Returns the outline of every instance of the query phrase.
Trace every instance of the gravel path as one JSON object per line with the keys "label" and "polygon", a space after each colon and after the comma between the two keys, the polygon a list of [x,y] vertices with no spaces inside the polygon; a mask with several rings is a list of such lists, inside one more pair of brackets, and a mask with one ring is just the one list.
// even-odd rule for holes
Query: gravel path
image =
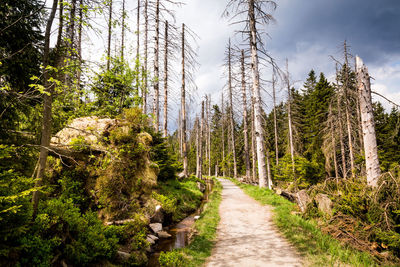
{"label": "gravel path", "polygon": [[206,266],[236,266],[240,267],[269,266],[302,266],[301,259],[295,250],[282,236],[276,228],[271,219],[272,215],[271,208],[267,206],[263,206],[247,195],[238,187],[228,180],[220,179],[223,186],[222,199],[219,212],[221,220],[217,230],[217,242],[215,247],[212,252],[212,256],[207,261]]}

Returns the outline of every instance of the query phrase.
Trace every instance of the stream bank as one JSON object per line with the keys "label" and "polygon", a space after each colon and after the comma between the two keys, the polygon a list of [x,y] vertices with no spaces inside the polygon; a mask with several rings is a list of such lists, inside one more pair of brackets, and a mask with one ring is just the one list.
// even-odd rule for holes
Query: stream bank
{"label": "stream bank", "polygon": [[205,180],[206,185],[204,189],[203,199],[198,209],[193,213],[178,223],[174,225],[168,226],[162,229],[171,236],[168,238],[160,238],[156,244],[152,246],[152,252],[149,256],[149,260],[147,266],[153,267],[154,266],[160,266],[159,260],[160,254],[178,249],[184,248],[189,244],[191,239],[194,232],[194,226],[195,222],[200,216],[204,209],[205,205],[209,200],[209,197],[213,189],[214,180],[210,179]]}

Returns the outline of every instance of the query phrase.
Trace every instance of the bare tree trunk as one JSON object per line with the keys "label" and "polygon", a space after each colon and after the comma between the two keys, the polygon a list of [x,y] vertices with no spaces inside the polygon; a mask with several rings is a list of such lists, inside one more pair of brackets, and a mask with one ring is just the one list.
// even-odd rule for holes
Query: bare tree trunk
{"label": "bare tree trunk", "polygon": [[188,156],[187,152],[186,133],[186,101],[185,97],[186,92],[185,85],[186,80],[185,75],[185,24],[182,24],[182,81],[181,96],[182,126],[182,140],[183,154],[183,158],[184,176],[188,178]]}
{"label": "bare tree trunk", "polygon": [[257,181],[257,171],[256,167],[257,157],[256,151],[255,132],[255,125],[254,106],[254,102],[253,97],[251,103],[252,101],[251,116],[252,117],[251,124],[251,138],[252,146],[251,144],[252,162],[252,180],[255,184]]}
{"label": "bare tree trunk", "polygon": [[207,175],[211,176],[211,127],[210,123],[211,115],[211,95],[209,95],[208,100],[208,105],[207,118],[207,122],[208,140],[208,164],[209,174]]}
{"label": "bare tree trunk", "polygon": [[293,134],[292,124],[291,103],[292,99],[291,98],[291,94],[290,81],[288,67],[288,61],[286,58],[286,67],[287,71],[286,75],[288,94],[288,100],[287,104],[288,112],[288,119],[289,135],[290,153],[291,153],[292,167],[293,175],[295,175],[295,168],[294,153]]}
{"label": "bare tree trunk", "polygon": [[335,131],[334,127],[332,110],[332,106],[330,103],[329,107],[329,111],[330,129],[332,146],[332,150],[334,163],[335,177],[337,179],[339,178],[337,161],[336,152],[336,146]]}
{"label": "bare tree trunk", "polygon": [[[345,71],[344,97],[345,101],[345,106],[346,118],[348,137],[350,158],[351,168],[352,177],[356,176],[355,175],[354,151],[353,146],[352,130],[348,99],[349,81],[348,73],[347,69]],[[349,68],[348,55],[346,42],[345,40],[344,45],[345,60],[346,68]]]}
{"label": "bare tree trunk", "polygon": [[[41,133],[41,142],[39,158],[39,163],[37,172],[35,188],[41,187],[46,167],[48,153],[50,144],[52,127],[52,111],[53,93],[54,89],[52,84],[49,81],[50,76],[46,67],[49,65],[50,59],[49,55],[50,53],[50,41],[51,29],[55,16],[57,10],[58,0],[53,0],[51,12],[46,25],[45,35],[45,39],[43,55],[43,66],[44,74],[43,72],[44,85],[46,92],[43,96],[43,117]],[[39,197],[39,191],[35,191],[32,198],[33,208],[33,219],[35,219],[37,214],[38,209]]]}
{"label": "bare tree trunk", "polygon": [[265,154],[264,143],[265,141],[262,123],[262,114],[261,99],[260,86],[259,81],[260,81],[258,65],[257,36],[256,22],[255,13],[255,0],[249,0],[249,12],[248,16],[250,24],[250,46],[252,62],[252,72],[253,86],[252,93],[254,100],[255,129],[255,132],[257,148],[258,170],[259,174],[259,187],[265,187],[272,188],[272,184],[268,184],[267,172],[265,164]]}
{"label": "bare tree trunk", "polygon": [[108,29],[108,34],[107,51],[107,70],[111,69],[110,68],[111,52],[111,46],[112,28],[112,14],[113,6],[112,8],[113,2],[113,0],[109,0],[109,12]]}
{"label": "bare tree trunk", "polygon": [[[340,144],[341,148],[341,152],[342,166],[343,178],[345,178],[347,177],[347,173],[346,158],[344,142],[343,129],[342,120],[341,103],[340,92],[338,92],[337,95],[337,104],[338,114],[339,132]],[[338,91],[339,89],[339,83],[337,79],[336,83],[337,81]],[[336,65],[336,72],[338,76],[338,69]]]}
{"label": "bare tree trunk", "polygon": [[70,18],[69,17],[70,22],[68,28],[68,36],[70,43],[70,52],[72,53],[74,45],[75,39],[75,27],[76,9],[76,4],[77,0],[73,0],[71,1]]}
{"label": "bare tree trunk", "polygon": [[79,17],[78,36],[78,48],[77,46],[78,53],[79,69],[77,75],[77,88],[79,92],[80,96],[81,94],[81,75],[82,61],[83,63],[82,56],[82,42],[83,22],[83,0],[80,0],[79,11]]}
{"label": "bare tree trunk", "polygon": [[222,91],[221,98],[221,120],[222,120],[221,124],[222,142],[222,161],[221,161],[223,164],[223,177],[227,176],[226,175],[225,169],[225,121],[224,116],[225,118],[224,111],[224,95]]}
{"label": "bare tree trunk", "polygon": [[121,59],[124,60],[124,55],[125,31],[125,0],[122,0],[122,22],[121,29]]}
{"label": "bare tree trunk", "polygon": [[[205,141],[205,158],[207,162],[208,160],[208,127],[208,96],[206,93],[205,97],[206,101],[205,102],[205,123],[204,127]],[[207,167],[206,169],[208,169],[208,164]]]}
{"label": "bare tree trunk", "polygon": [[141,4],[141,0],[138,0],[137,3],[137,40],[136,55],[136,59],[137,63],[139,61],[140,53],[140,18]]}
{"label": "bare tree trunk", "polygon": [[233,112],[233,107],[232,86],[232,74],[231,55],[232,57],[231,50],[231,43],[229,39],[228,56],[228,66],[229,70],[228,76],[229,82],[228,86],[229,94],[230,108],[229,112],[231,131],[231,135],[232,151],[234,167],[234,177],[236,180],[237,176],[237,168],[236,153],[235,132]]}
{"label": "bare tree trunk", "polygon": [[370,78],[367,67],[363,63],[362,58],[356,57],[357,77],[357,81],[361,111],[362,123],[364,142],[365,159],[366,163],[367,179],[368,185],[373,187],[377,187],[378,180],[381,174],[378,153],[375,129],[375,125],[373,111],[371,95]]}
{"label": "bare tree trunk", "polygon": [[167,20],[165,23],[165,44],[164,67],[164,115],[163,132],[163,136],[167,138],[168,132],[168,55],[169,51],[168,46],[168,29],[169,25]]}
{"label": "bare tree trunk", "polygon": [[249,146],[248,133],[248,129],[247,98],[246,90],[245,69],[245,63],[244,50],[241,50],[241,69],[242,79],[241,83],[242,83],[243,115],[243,125],[244,131],[243,129],[244,139],[244,156],[246,171],[246,180],[250,179],[251,178],[250,169]]}
{"label": "bare tree trunk", "polygon": [[144,34],[145,32],[144,49],[144,71],[145,69],[144,78],[144,82],[142,95],[143,101],[143,113],[147,115],[147,100],[148,80],[148,25],[149,21],[148,14],[148,0],[145,0],[144,13],[145,25]]}
{"label": "bare tree trunk", "polygon": [[276,166],[280,165],[279,164],[279,157],[278,138],[277,122],[276,105],[276,97],[275,78],[275,72],[273,72],[272,79],[273,97],[273,106],[274,124],[274,136],[275,146],[275,150]]}
{"label": "bare tree trunk", "polygon": [[194,127],[196,131],[196,177],[200,177],[199,176],[201,172],[200,169],[201,169],[200,158],[200,149],[201,151],[200,144],[200,124],[199,119],[197,116],[195,122],[195,127]]}
{"label": "bare tree trunk", "polygon": [[60,48],[61,44],[63,40],[62,39],[64,23],[64,5],[63,1],[60,1],[59,4],[59,20],[58,31],[58,35],[56,47],[59,48]]}
{"label": "bare tree trunk", "polygon": [[155,45],[154,52],[155,56],[154,63],[154,73],[155,77],[154,86],[154,95],[153,112],[155,116],[155,117],[154,127],[157,133],[159,130],[159,35],[160,13],[160,5],[159,0],[157,0],[156,3],[156,17],[155,38]]}
{"label": "bare tree trunk", "polygon": [[199,173],[197,177],[201,179],[202,179],[203,169],[203,143],[204,135],[203,137],[204,131],[204,101],[202,101],[201,115],[200,128],[200,133],[199,140],[200,144],[199,151]]}

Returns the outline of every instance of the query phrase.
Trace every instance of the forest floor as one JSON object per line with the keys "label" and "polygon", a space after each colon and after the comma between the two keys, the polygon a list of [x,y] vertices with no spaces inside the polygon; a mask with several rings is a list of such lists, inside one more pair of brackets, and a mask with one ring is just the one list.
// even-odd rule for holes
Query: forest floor
{"label": "forest floor", "polygon": [[230,181],[221,179],[223,187],[222,196],[222,201],[219,210],[221,220],[218,226],[217,233],[217,240],[211,256],[207,261],[206,266],[291,266],[302,266],[302,259],[296,251],[284,238],[279,232],[272,221],[272,208],[268,206],[263,206],[247,195],[237,186]]}

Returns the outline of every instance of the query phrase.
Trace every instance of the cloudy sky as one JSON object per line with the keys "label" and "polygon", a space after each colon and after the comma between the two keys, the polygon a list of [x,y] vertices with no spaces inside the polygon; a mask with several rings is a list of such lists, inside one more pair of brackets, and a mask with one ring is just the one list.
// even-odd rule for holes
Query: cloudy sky
{"label": "cloudy sky", "polygon": [[[313,69],[317,72],[324,72],[327,77],[333,77],[335,64],[330,55],[342,61],[342,41],[347,40],[352,54],[361,56],[368,67],[371,75],[374,79],[372,88],[400,104],[400,0],[277,0],[278,8],[273,14],[277,22],[266,27],[270,37],[266,42],[269,53],[276,59],[280,66],[284,66],[284,60],[288,58],[290,72],[297,88],[301,87],[309,71]],[[187,0],[186,5],[177,11],[177,22],[184,22],[200,36],[199,45],[199,57],[200,67],[197,77],[197,84],[199,88],[199,94],[209,93],[213,95],[215,100],[219,98],[219,93],[224,83],[222,69],[225,48],[228,38],[234,36],[234,29],[227,20],[221,17],[225,7],[227,0]],[[234,42],[241,43],[240,36],[235,36]],[[389,104],[384,105],[390,109]]]}

